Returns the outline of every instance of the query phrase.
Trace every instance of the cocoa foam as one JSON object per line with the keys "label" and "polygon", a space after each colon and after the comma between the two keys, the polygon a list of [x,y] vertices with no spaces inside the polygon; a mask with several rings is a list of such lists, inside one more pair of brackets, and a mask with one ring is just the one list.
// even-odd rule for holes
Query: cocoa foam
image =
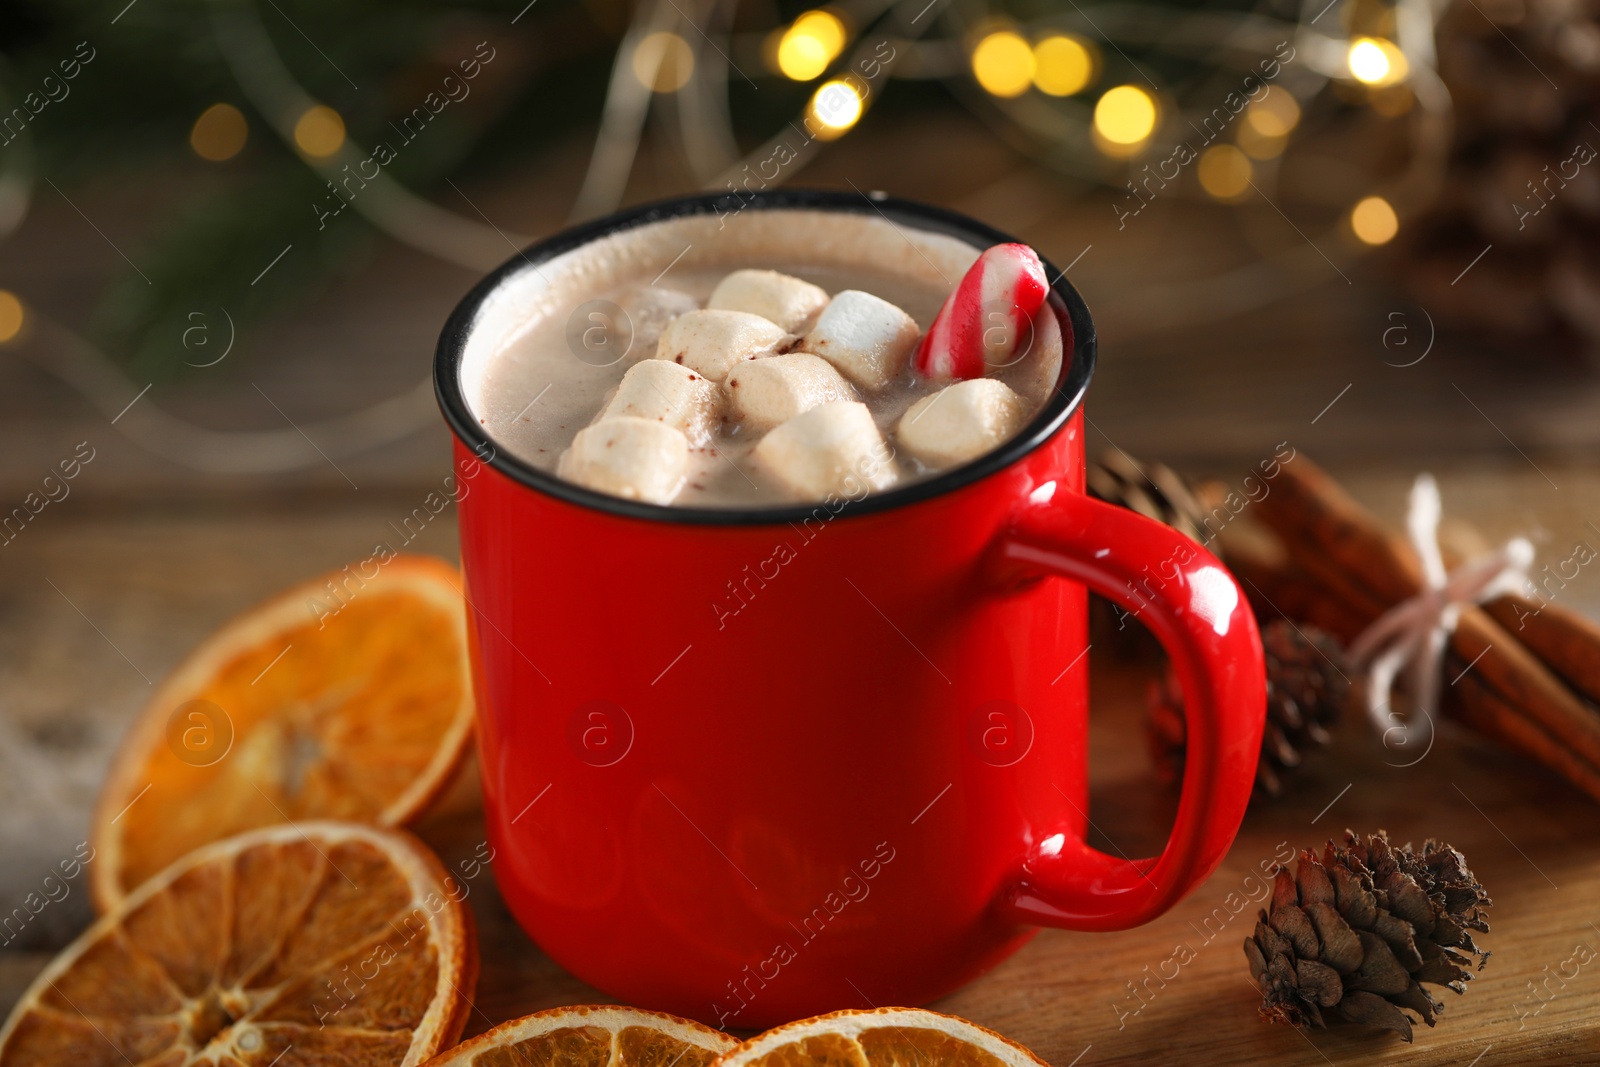
{"label": "cocoa foam", "polygon": [[[925,330],[940,304],[982,250],[957,238],[903,225],[867,213],[808,209],[776,209],[675,217],[631,227],[510,273],[479,306],[464,347],[459,380],[469,409],[496,444],[534,466],[551,471],[574,433],[588,424],[627,366],[594,365],[575,352],[568,332],[588,305],[633,284],[682,289],[702,302],[721,275],[740,267],[768,268],[800,274],[831,292],[861,287],[901,306]],[[750,443],[735,436],[702,456],[678,502],[720,507],[783,502],[748,493],[749,479],[736,469]],[[1036,407],[1048,394],[1061,364],[1060,337],[1050,316],[1025,366],[1008,368],[1001,376]],[[880,421],[887,429],[916,397],[910,394],[880,406]]]}

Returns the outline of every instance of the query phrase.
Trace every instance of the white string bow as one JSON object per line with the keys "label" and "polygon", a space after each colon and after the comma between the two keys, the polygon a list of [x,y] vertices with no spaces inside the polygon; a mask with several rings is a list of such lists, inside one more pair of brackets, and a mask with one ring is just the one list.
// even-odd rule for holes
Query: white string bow
{"label": "white string bow", "polygon": [[1353,666],[1364,674],[1367,709],[1374,726],[1382,731],[1386,746],[1398,730],[1398,745],[1406,744],[1412,723],[1400,721],[1390,708],[1391,693],[1402,670],[1406,670],[1413,711],[1431,724],[1438,702],[1444,650],[1463,608],[1526,587],[1534,546],[1524,537],[1515,537],[1498,549],[1446,572],[1436,534],[1443,507],[1437,483],[1429,473],[1417,476],[1410,493],[1406,523],[1407,535],[1422,565],[1423,590],[1384,613],[1356,638],[1348,651]]}

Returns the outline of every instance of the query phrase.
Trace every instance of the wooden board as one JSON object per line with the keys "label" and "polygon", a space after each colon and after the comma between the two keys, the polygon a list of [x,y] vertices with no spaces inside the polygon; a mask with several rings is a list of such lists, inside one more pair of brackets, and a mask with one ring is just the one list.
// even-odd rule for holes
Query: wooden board
{"label": "wooden board", "polygon": [[[1107,934],[1046,931],[988,975],[931,1007],[975,1020],[1027,1045],[1054,1066],[1268,1063],[1294,1065],[1403,1062],[1412,1065],[1600,1062],[1600,808],[1537,768],[1446,728],[1414,767],[1388,766],[1417,758],[1385,750],[1352,720],[1333,749],[1314,754],[1281,801],[1256,801],[1227,860],[1209,881],[1167,915],[1137,930]],[[1460,848],[1493,898],[1490,933],[1480,939],[1494,954],[1462,996],[1439,990],[1447,1008],[1435,1029],[1420,1026],[1413,1046],[1391,1035],[1347,1028],[1308,1033],[1262,1021],[1241,943],[1255,922],[1261,871],[1290,849],[1315,846],[1348,827],[1362,832],[1386,827],[1397,842],[1439,837]],[[1136,731],[1147,667],[1114,663],[1097,669],[1093,821],[1112,843],[1132,855],[1157,850],[1175,808],[1175,793],[1153,781]],[[556,968],[517,928],[486,877],[471,890],[485,954],[470,1033],[519,1014],[563,1004],[609,999]],[[482,839],[481,821],[469,814],[424,827],[424,835],[451,861],[467,858]]]}
{"label": "wooden board", "polygon": [[[1446,733],[1416,767],[1390,769],[1358,723],[1349,723],[1335,749],[1312,756],[1283,801],[1255,804],[1228,860],[1210,881],[1168,915],[1137,931],[1098,935],[1046,932],[989,975],[935,1006],[971,1018],[1032,1046],[1055,1067],[1132,1064],[1395,1062],[1470,1065],[1564,1062],[1600,1063],[1600,967],[1591,962],[1562,986],[1555,975],[1580,944],[1600,949],[1600,854],[1600,809],[1538,769],[1473,740]],[[10,546],[15,578],[0,609],[8,700],[0,716],[6,735],[0,791],[9,812],[0,882],[7,900],[18,900],[81,836],[105,760],[149,691],[142,675],[158,678],[196,641],[239,609],[312,572],[348,560],[414,498],[363,492],[354,504],[220,510],[189,508],[59,516]],[[1495,954],[1462,998],[1449,993],[1440,1025],[1407,1047],[1390,1036],[1333,1031],[1307,1035],[1259,1021],[1240,943],[1253,921],[1253,907],[1220,921],[1215,913],[1280,846],[1314,846],[1344,828],[1387,828],[1401,841],[1440,836],[1462,849],[1496,901],[1485,943]],[[1151,778],[1137,731],[1146,667],[1117,664],[1098,646],[1092,654],[1095,695],[1092,819],[1129,855],[1158,849],[1174,809],[1173,794]],[[551,964],[514,925],[485,874],[471,884],[485,955],[472,1030],[546,1006],[604,999]],[[1444,478],[1447,499],[1497,537],[1519,524],[1520,500],[1561,537],[1581,528],[1581,501],[1595,499],[1577,468],[1553,472],[1567,492],[1545,499],[1532,472],[1463,470]],[[0,1011],[5,1011],[52,955],[90,920],[84,893],[76,891],[35,919],[25,939],[0,951]],[[423,829],[454,866],[483,839],[479,818],[468,813]],[[1388,515],[1396,513],[1407,478],[1392,474],[1351,485]],[[1162,974],[1179,945],[1191,945],[1195,956],[1141,1002],[1127,988]],[[455,528],[443,520],[417,547],[451,554]],[[1522,1026],[1516,1012],[1538,1008],[1527,983],[1548,978],[1556,995]]]}

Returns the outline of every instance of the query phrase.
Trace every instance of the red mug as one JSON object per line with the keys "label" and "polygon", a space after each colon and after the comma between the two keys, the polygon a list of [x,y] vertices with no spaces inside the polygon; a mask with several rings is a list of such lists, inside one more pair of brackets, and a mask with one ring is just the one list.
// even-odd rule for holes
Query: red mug
{"label": "red mug", "polygon": [[[460,537],[478,706],[478,745],[495,876],[509,908],[540,948],[573,974],[623,1001],[735,1028],[763,1027],[838,1008],[927,1003],[970,981],[1019,948],[1041,925],[1088,931],[1130,928],[1160,915],[1213,872],[1234,839],[1252,787],[1265,709],[1263,659],[1255,620],[1234,579],[1209,552],[1168,527],[1085,496],[1082,403],[1096,357],[1094,326],[1079,294],[1047,263],[1065,357],[1056,390],[1021,433],[982,459],[923,481],[858,499],[745,511],[658,506],[597,494],[522,462],[490,441],[462,389],[463,352],[486,307],[509,280],[600,238],[674,219],[717,229],[731,212],[822,211],[955,238],[977,249],[1016,239],[951,212],[907,202],[831,192],[775,192],[685,198],[626,212],[552,237],[512,260],[467,295],[443,329],[435,382],[461,474]],[[1168,650],[1183,688],[1188,730],[1187,770],[1171,836],[1160,857],[1130,860],[1087,845],[1087,588],[1133,610]]]}

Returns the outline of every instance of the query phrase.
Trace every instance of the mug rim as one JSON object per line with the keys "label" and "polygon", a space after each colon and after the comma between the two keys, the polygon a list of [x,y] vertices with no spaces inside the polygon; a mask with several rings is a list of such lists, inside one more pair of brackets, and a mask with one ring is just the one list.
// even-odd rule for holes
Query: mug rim
{"label": "mug rim", "polygon": [[[817,210],[858,214],[876,213],[891,223],[959,239],[980,250],[999,243],[1026,243],[1000,230],[953,211],[920,202],[882,195],[811,189],[776,189],[742,193],[728,192],[692,195],[650,202],[572,227],[532,244],[494,269],[463,296],[447,319],[435,348],[434,375],[436,398],[452,434],[484,463],[521,485],[570,504],[613,515],[653,521],[707,526],[753,526],[800,521],[812,515],[821,501],[799,502],[779,506],[720,508],[651,503],[614,496],[583,487],[519,459],[495,440],[472,414],[460,379],[466,344],[478,312],[492,293],[514,274],[614,233],[679,217],[756,210]],[[1071,359],[1064,358],[1055,387],[1034,417],[1012,438],[977,459],[924,479],[857,499],[836,518],[871,514],[923,502],[981,480],[1021,460],[1054,436],[1081,405],[1097,360],[1097,341],[1090,312],[1076,289],[1050,261],[1040,257],[1048,276],[1054,274],[1049,300],[1065,310],[1074,335]]]}

